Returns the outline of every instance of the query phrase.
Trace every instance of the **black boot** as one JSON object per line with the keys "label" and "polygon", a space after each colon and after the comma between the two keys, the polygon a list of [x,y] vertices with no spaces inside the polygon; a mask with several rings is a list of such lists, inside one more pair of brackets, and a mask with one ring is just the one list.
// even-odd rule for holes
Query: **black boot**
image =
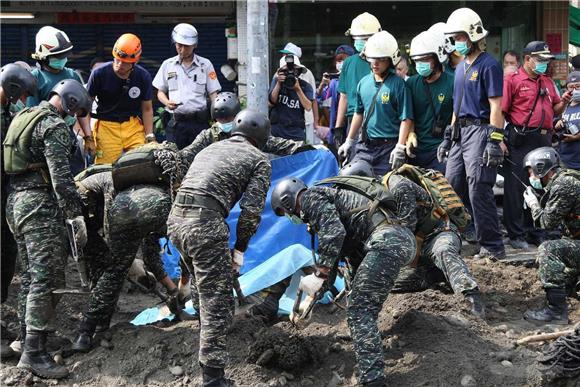
{"label": "black boot", "polygon": [[75,352],[79,352],[84,353],[88,352],[92,349],[93,345],[93,336],[95,332],[97,326],[97,322],[93,320],[86,317],[83,317],[80,322],[79,327],[78,334],[73,343],[71,349]]}
{"label": "black boot", "polygon": [[59,379],[67,377],[69,374],[68,368],[58,365],[48,353],[46,349],[47,332],[41,331],[31,331],[27,332],[23,350],[20,360],[16,367],[26,369],[38,377],[50,379]]}
{"label": "black boot", "polygon": [[480,319],[485,320],[485,306],[481,297],[481,293],[476,289],[465,293],[465,299],[470,303],[471,307],[471,312],[473,316]]}
{"label": "black boot", "polygon": [[200,364],[202,368],[203,382],[203,387],[233,387],[234,385],[230,380],[225,378],[225,373],[223,368],[218,368],[210,367]]}
{"label": "black boot", "polygon": [[566,290],[563,288],[554,288],[552,289],[546,289],[546,294],[548,303],[544,308],[537,310],[529,310],[524,313],[524,319],[534,323],[545,324],[551,324],[568,325],[568,307],[566,299]]}

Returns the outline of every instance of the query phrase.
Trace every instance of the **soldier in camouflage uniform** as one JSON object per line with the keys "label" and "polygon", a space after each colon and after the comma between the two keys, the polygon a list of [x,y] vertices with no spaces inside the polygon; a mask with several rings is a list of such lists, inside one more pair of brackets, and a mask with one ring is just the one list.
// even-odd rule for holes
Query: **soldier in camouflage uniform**
{"label": "soldier in camouflage uniform", "polygon": [[[16,240],[22,265],[22,283],[19,304],[19,316],[25,331],[23,350],[18,367],[27,369],[36,375],[45,378],[62,378],[68,375],[68,369],[56,364],[46,350],[47,333],[54,329],[54,311],[59,298],[51,291],[65,286],[65,266],[67,258],[67,241],[64,220],[70,218],[79,230],[76,237],[77,245],[81,247],[86,243],[86,227],[82,216],[79,196],[75,188],[69,164],[69,159],[73,147],[63,116],[72,115],[83,116],[90,112],[91,102],[87,92],[81,84],[73,80],[65,80],[55,86],[48,101],[43,101],[36,109],[43,109],[43,115],[32,129],[30,143],[30,155],[23,164],[14,160],[19,159],[7,143],[12,136],[11,131],[20,131],[18,115],[8,130],[3,156],[13,160],[10,165],[5,163],[6,172],[16,174],[10,175],[10,192],[7,205],[7,219]],[[20,115],[28,114],[29,110],[24,110]]]}
{"label": "soldier in camouflage uniform", "polygon": [[[561,169],[559,165],[559,155],[552,147],[542,147],[529,152],[524,158],[523,163],[528,172],[531,186],[524,193],[524,200],[531,211],[535,226],[545,229],[553,228],[563,222],[565,227],[565,236],[559,240],[548,240],[541,244],[538,250],[537,259],[539,266],[539,278],[546,292],[547,304],[544,308],[537,310],[529,310],[524,313],[524,319],[537,323],[568,324],[568,305],[566,300],[567,290],[574,291],[580,274],[580,171]],[[539,201],[533,189],[542,189],[546,192]]]}
{"label": "soldier in camouflage uniform", "polygon": [[[1,137],[2,143],[14,115],[24,107],[23,100],[29,95],[33,95],[36,91],[36,80],[27,69],[17,64],[8,64],[2,68],[0,74],[0,89],[1,119],[0,123]],[[4,170],[4,164],[2,161],[1,176],[1,187],[2,191],[1,198],[1,252],[0,259],[1,263],[0,296],[0,300],[3,304],[8,296],[8,289],[13,277],[15,271],[17,254],[17,245],[6,221],[6,201],[9,194],[9,180],[7,175]],[[8,345],[0,344],[0,358],[4,359],[12,357],[14,353]],[[6,329],[2,329],[3,336],[5,336]]]}
{"label": "soldier in camouflage uniform", "polygon": [[[377,324],[378,314],[387,298],[401,267],[411,262],[416,252],[416,241],[408,228],[398,224],[395,214],[384,209],[369,213],[371,202],[367,197],[349,190],[318,186],[309,188],[298,178],[287,178],[278,183],[272,194],[271,205],[278,216],[286,215],[294,223],[307,222],[312,230],[318,234],[318,260],[315,273],[303,277],[299,288],[314,298],[322,290],[330,272],[335,266],[339,257],[348,256],[356,273],[352,281],[347,312],[347,320],[352,336],[357,364],[359,383],[366,386],[386,386],[384,371],[384,359],[381,336]],[[364,254],[358,262],[352,257],[361,256],[353,249],[360,249]]]}
{"label": "soldier in camouflage uniform", "polygon": [[[263,148],[270,134],[270,124],[266,116],[246,109],[236,116],[231,138],[212,144],[196,156],[178,190],[168,221],[168,235],[171,241],[194,269],[196,286],[199,293],[200,313],[200,342],[199,359],[203,372],[203,386],[229,386],[231,382],[223,377],[227,354],[226,345],[226,332],[232,321],[234,308],[232,276],[234,269],[239,270],[243,263],[243,253],[259,224],[271,177],[271,166],[269,160],[259,149]],[[225,220],[230,210],[239,199],[241,211],[236,228],[237,240],[231,253],[229,245],[229,229]]]}

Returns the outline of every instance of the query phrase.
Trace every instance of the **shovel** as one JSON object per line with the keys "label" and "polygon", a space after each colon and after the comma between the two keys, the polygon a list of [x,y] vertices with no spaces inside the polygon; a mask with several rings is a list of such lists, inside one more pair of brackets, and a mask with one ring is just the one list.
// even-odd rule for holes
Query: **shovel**
{"label": "shovel", "polygon": [[299,329],[303,329],[307,324],[311,317],[313,308],[315,303],[317,299],[318,293],[313,297],[308,295],[302,302],[303,290],[299,289],[296,297],[294,303],[292,312],[289,317],[291,322],[295,328]]}

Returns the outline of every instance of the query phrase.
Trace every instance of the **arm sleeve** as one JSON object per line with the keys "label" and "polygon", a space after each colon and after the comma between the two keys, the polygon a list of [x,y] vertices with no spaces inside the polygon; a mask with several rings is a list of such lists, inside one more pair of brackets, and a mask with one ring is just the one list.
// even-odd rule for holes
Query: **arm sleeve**
{"label": "arm sleeve", "polygon": [[343,67],[339,77],[338,86],[337,91],[338,89],[338,93],[342,93],[345,94],[347,93],[346,88],[346,70],[348,66],[346,61],[343,62]]}
{"label": "arm sleeve", "polygon": [[249,243],[250,238],[253,236],[257,229],[261,219],[261,214],[264,208],[266,198],[271,178],[271,166],[269,161],[265,159],[257,164],[252,177],[248,184],[240,202],[241,213],[238,219],[236,232],[237,238],[235,245],[236,250],[245,251]]}
{"label": "arm sleeve", "polygon": [[215,92],[219,92],[221,89],[221,85],[217,77],[217,74],[212,63],[208,61],[207,76],[206,89],[208,94],[211,94]]}
{"label": "arm sleeve", "polygon": [[318,248],[319,260],[318,265],[333,268],[340,254],[346,235],[346,231],[340,219],[340,217],[333,200],[330,189],[326,188],[313,188],[303,194],[301,213],[306,214],[309,223],[313,229],[317,231],[318,239]]}
{"label": "arm sleeve", "polygon": [[[396,201],[397,205],[397,217],[403,226],[407,227],[410,231],[414,233],[417,225],[417,214],[416,210],[417,206],[417,201],[415,189],[412,185],[413,183],[406,179],[395,175],[389,179],[398,179],[392,182],[394,186],[391,190]],[[392,187],[390,183],[388,187]]]}
{"label": "arm sleeve", "polygon": [[402,88],[399,90],[398,95],[400,109],[399,116],[399,120],[403,121],[407,119],[413,119],[413,108],[410,90],[407,84],[403,82],[402,84]]}
{"label": "arm sleeve", "polygon": [[554,184],[550,190],[549,197],[544,208],[535,207],[532,211],[532,216],[536,224],[545,229],[553,228],[555,227],[565,220],[566,216],[572,211],[572,207],[578,198],[574,194],[574,181],[569,181],[573,178],[563,178],[561,182]]}
{"label": "arm sleeve", "polygon": [[285,156],[290,155],[300,148],[305,145],[303,141],[296,141],[273,136],[270,136],[263,150],[264,153],[271,153],[280,156]]}
{"label": "arm sleeve", "polygon": [[507,75],[504,79],[503,88],[503,96],[501,105],[502,111],[507,117],[508,114],[511,106],[511,102],[513,93],[512,88],[512,77],[508,76]]}
{"label": "arm sleeve", "polygon": [[212,132],[213,128],[209,128],[202,131],[195,139],[191,144],[179,151],[179,154],[185,164],[191,165],[196,155],[202,150],[214,142],[214,136]]}
{"label": "arm sleeve", "polygon": [[360,81],[358,85],[357,84],[356,99],[356,107],[355,112],[358,113],[362,114],[364,111],[364,105],[362,99],[360,87],[361,83]]}
{"label": "arm sleeve", "polygon": [[304,81],[305,82],[300,82],[304,92],[305,96],[311,101],[315,100],[314,99],[314,92],[312,87],[308,82]]}
{"label": "arm sleeve", "polygon": [[166,62],[163,62],[156,74],[152,82],[153,87],[165,93],[167,93],[168,89],[168,85],[165,73],[166,73]]}
{"label": "arm sleeve", "polygon": [[152,89],[152,78],[149,72],[145,70],[143,73],[143,82],[142,86],[143,88],[142,92],[143,91],[141,99],[143,101],[151,101],[152,99],[153,94]]}
{"label": "arm sleeve", "polygon": [[88,91],[90,96],[93,97],[97,96],[99,84],[98,79],[97,69],[96,69],[91,72],[91,73],[87,82],[87,83],[86,87]]}
{"label": "arm sleeve", "polygon": [[489,66],[488,65],[483,74],[484,78],[483,79],[487,96],[489,98],[497,97],[501,97],[503,93],[503,71],[501,67],[497,61],[493,59]]}

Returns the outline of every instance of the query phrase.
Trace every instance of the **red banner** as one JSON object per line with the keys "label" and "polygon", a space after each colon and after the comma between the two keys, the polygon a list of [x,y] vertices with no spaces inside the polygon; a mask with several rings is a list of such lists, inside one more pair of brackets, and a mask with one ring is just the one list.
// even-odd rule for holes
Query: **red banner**
{"label": "red banner", "polygon": [[57,13],[57,23],[62,24],[118,24],[135,23],[135,13],[111,13],[89,12],[74,12],[60,13]]}

